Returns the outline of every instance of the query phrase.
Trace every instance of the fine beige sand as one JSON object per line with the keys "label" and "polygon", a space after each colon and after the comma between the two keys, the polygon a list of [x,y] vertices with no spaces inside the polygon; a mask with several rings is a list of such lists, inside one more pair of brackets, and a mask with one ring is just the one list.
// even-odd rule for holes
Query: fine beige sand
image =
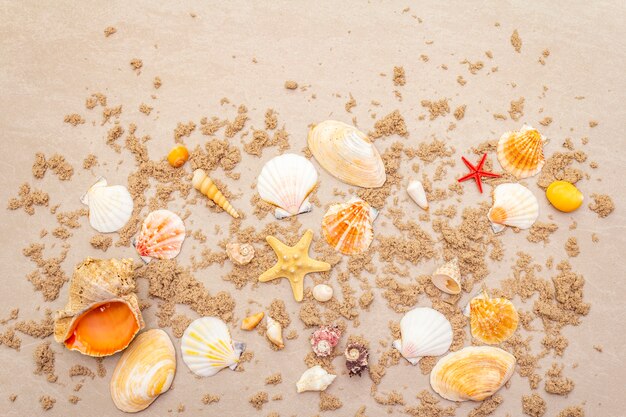
{"label": "fine beige sand", "polygon": [[[123,104],[121,124],[137,123],[139,135],[150,134],[148,147],[152,160],[166,154],[172,144],[176,124],[214,115],[232,119],[237,111],[232,105],[246,104],[250,118],[244,131],[263,127],[264,110],[274,107],[290,135],[291,153],[305,147],[307,125],[332,117],[350,123],[354,115],[362,131],[370,131],[377,118],[399,108],[410,134],[408,138],[391,137],[375,142],[381,151],[399,139],[410,147],[436,136],[456,148],[455,161],[441,185],[446,186],[465,173],[460,155],[475,159],[469,148],[527,123],[538,126],[550,140],[544,151],[549,157],[568,137],[589,156],[581,168],[590,175],[578,184],[587,199],[581,209],[569,215],[554,211],[533,178],[526,182],[540,202],[540,221],[552,221],[560,226],[547,245],[528,243],[525,232],[506,231],[501,239],[506,253],[502,262],[492,264],[485,284],[496,287],[510,272],[518,251],[530,253],[542,266],[550,255],[557,261],[568,259],[563,246],[570,235],[578,239],[581,255],[570,259],[573,269],[585,277],[584,299],[592,308],[580,325],[562,330],[570,342],[563,357],[541,359],[540,376],[554,362],[565,364],[564,374],[577,384],[568,397],[546,394],[541,382],[537,391],[547,402],[546,416],[556,416],[564,407],[582,405],[587,416],[617,417],[626,415],[624,307],[625,280],[622,259],[626,251],[624,182],[626,61],[626,5],[620,1],[520,2],[284,1],[250,2],[113,2],[0,2],[0,135],[2,148],[0,203],[6,205],[24,181],[50,193],[50,206],[60,204],[63,212],[80,208],[79,196],[102,174],[113,184],[125,183],[135,161],[125,149],[119,155],[104,143],[108,126],[101,126],[100,110],[86,111],[85,100],[91,92],[103,92],[111,105]],[[308,337],[287,282],[244,287],[241,291],[220,278],[231,269],[228,262],[195,273],[210,292],[230,291],[236,302],[235,317],[241,320],[253,299],[266,308],[274,297],[283,299],[299,336],[280,352],[273,352],[261,335],[233,328],[234,339],[244,340],[255,356],[242,373],[225,370],[212,378],[196,379],[180,359],[180,340],[173,338],[180,362],[173,388],[140,415],[264,416],[276,411],[280,416],[353,415],[364,404],[366,416],[403,415],[404,406],[379,406],[370,395],[371,380],[367,375],[349,379],[340,357],[334,363],[340,375],[327,392],[340,398],[344,406],[335,412],[318,412],[319,394],[296,394],[295,383],[306,367],[302,359],[310,350]],[[33,351],[42,341],[18,333],[23,342],[19,352],[0,345],[0,416],[120,416],[109,395],[109,380],[119,355],[104,359],[106,378],[70,378],[67,370],[76,363],[96,369],[96,361],[55,344],[57,383],[47,383],[45,376],[34,374]],[[49,235],[40,240],[40,230],[58,226],[48,208],[36,207],[34,216],[6,209],[0,228],[0,317],[7,317],[13,308],[20,308],[19,319],[42,319],[45,309],[61,309],[67,294],[66,284],[57,300],[47,303],[25,278],[35,267],[21,252],[32,242],[46,243],[46,256],[58,255],[62,241]],[[265,161],[279,153],[276,147],[265,149],[260,159],[242,152],[241,179],[234,182],[219,169],[214,173],[238,198],[231,200],[246,216],[244,224],[257,225],[249,198],[256,192],[251,186]],[[372,343],[372,362],[383,352],[378,339],[392,340],[386,323],[402,316],[390,310],[375,283],[375,276],[368,276],[375,297],[369,311],[360,311],[360,326],[348,333],[365,335]],[[187,225],[193,229],[202,228],[209,238],[203,246],[189,237],[177,262],[185,266],[204,246],[217,249],[217,242],[228,237],[229,216],[192,205]],[[409,406],[418,405],[417,393],[429,387],[428,376],[402,362],[388,369],[378,393],[400,392]],[[70,276],[74,266],[86,257],[138,257],[132,247],[111,247],[105,254],[88,244],[94,233],[85,217],[70,239],[71,249],[61,268]],[[414,162],[432,178],[437,164],[403,160],[400,173],[405,177],[399,190],[394,190],[376,225],[376,233],[393,234],[387,210],[398,196],[400,206],[418,222],[419,209],[407,198],[404,190]],[[49,171],[41,181],[30,174],[35,152],[63,154],[75,170],[71,181],[61,181]],[[509,386],[498,393],[505,399],[493,416],[521,416],[521,397],[531,393],[527,379],[514,375]],[[467,105],[464,119],[458,121],[450,114],[430,121],[421,101],[449,98],[452,113],[458,105]],[[617,210],[602,220],[586,207],[593,192],[612,195]],[[332,189],[350,190],[319,167],[321,183],[318,197],[323,205],[340,200]],[[459,209],[489,200],[489,189],[481,196],[472,183],[465,183]],[[298,219],[320,239],[319,224],[325,208],[315,207],[313,212]],[[247,401],[258,390],[284,397],[255,410]],[[517,122],[508,118],[509,102],[525,96],[524,114]],[[434,259],[411,266],[411,277],[431,273],[439,261]],[[396,87],[392,83],[393,66],[406,68],[406,86]],[[89,152],[97,155],[101,165],[91,170],[82,170],[82,161]],[[62,121],[69,113],[79,113],[88,121],[76,128]],[[144,314],[148,328],[156,326],[156,299]],[[56,405],[45,413],[38,402],[42,394],[56,398]],[[221,396],[220,403],[204,406],[200,400],[207,392]],[[197,129],[185,142],[192,147],[207,140]],[[281,371],[283,383],[266,387],[265,377]],[[472,75],[464,61],[484,61],[484,68]],[[516,28],[523,43],[518,54],[509,39]],[[477,404],[462,403],[455,415],[466,416]],[[134,57],[144,60],[139,76],[128,64]],[[530,333],[535,353],[540,351],[541,332]],[[343,108],[351,93],[357,102],[350,115]],[[306,89],[285,90],[285,80],[295,80]],[[137,110],[142,102],[155,108],[148,117]],[[515,301],[519,309],[532,310],[532,302]],[[182,212],[182,200],[174,200],[168,208]],[[159,91],[151,86],[156,75],[164,81]],[[110,25],[118,31],[106,39],[103,32]],[[542,66],[538,61],[546,48],[551,52]],[[140,281],[139,292],[145,298],[148,283]],[[548,127],[538,125],[547,115],[554,120]],[[186,305],[176,310],[196,318]],[[82,399],[74,406],[67,399],[74,394]],[[507,114],[507,120],[495,120],[493,113]],[[252,135],[232,139],[239,146]],[[84,379],[84,387],[75,394],[73,387]],[[456,83],[459,74],[468,82],[464,87]],[[433,207],[458,203],[452,198]],[[538,273],[548,279],[555,270]],[[224,96],[233,104],[219,105]],[[417,305],[429,305],[424,296]],[[592,244],[592,232],[600,241]],[[402,102],[393,94],[400,90]]]}

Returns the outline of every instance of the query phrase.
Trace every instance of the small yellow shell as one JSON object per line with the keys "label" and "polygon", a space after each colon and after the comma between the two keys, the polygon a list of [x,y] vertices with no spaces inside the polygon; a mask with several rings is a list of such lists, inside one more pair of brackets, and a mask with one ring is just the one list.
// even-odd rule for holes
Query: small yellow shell
{"label": "small yellow shell", "polygon": [[555,181],[550,184],[546,190],[546,196],[550,203],[557,209],[563,212],[572,212],[579,208],[582,204],[584,198],[582,193],[572,184],[565,181]]}
{"label": "small yellow shell", "polygon": [[264,312],[260,312],[253,315],[247,317],[242,320],[241,329],[246,330],[253,330],[260,322],[263,318],[264,316]]}
{"label": "small yellow shell", "polygon": [[511,301],[505,298],[496,298],[476,297],[470,301],[470,321],[471,333],[473,337],[486,344],[498,344],[508,339],[515,331],[518,325],[519,316],[515,307]]}
{"label": "small yellow shell", "polygon": [[187,161],[189,157],[189,153],[186,147],[182,145],[177,145],[170,151],[167,158],[169,163],[172,167],[177,168],[181,167]]}

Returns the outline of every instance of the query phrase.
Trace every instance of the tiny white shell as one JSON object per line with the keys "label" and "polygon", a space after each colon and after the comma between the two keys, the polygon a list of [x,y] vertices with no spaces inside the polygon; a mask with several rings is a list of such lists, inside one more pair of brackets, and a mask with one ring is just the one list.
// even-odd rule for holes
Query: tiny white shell
{"label": "tiny white shell", "polygon": [[100,177],[81,198],[81,202],[89,207],[89,217],[90,225],[96,230],[102,233],[109,233],[114,232],[122,228],[129,220],[132,214],[134,205],[133,200],[127,188],[121,185],[108,186],[105,178]]}
{"label": "tiny white shell", "polygon": [[427,211],[429,207],[425,191],[423,185],[420,181],[415,180],[410,182],[407,188],[407,192],[409,195],[418,206]]}
{"label": "tiny white shell", "polygon": [[401,332],[401,340],[394,341],[393,345],[411,364],[416,365],[423,356],[439,356],[448,351],[453,339],[453,334],[451,325],[444,315],[434,309],[425,307],[418,307],[406,313],[400,322]]}
{"label": "tiny white shell", "polygon": [[284,348],[284,344],[282,334],[282,327],[280,323],[268,315],[267,318],[267,325],[266,336],[274,345],[280,349]]}
{"label": "tiny white shell", "polygon": [[283,218],[312,211],[312,206],[308,200],[309,195],[317,183],[318,175],[316,169],[308,159],[296,154],[284,154],[273,158],[265,164],[258,178],[257,188],[260,196],[263,200],[277,207],[274,214],[277,219]]}
{"label": "tiny white shell", "polygon": [[330,374],[319,365],[315,365],[304,372],[296,384],[298,394],[307,391],[323,391],[333,382],[337,375]]}
{"label": "tiny white shell", "polygon": [[312,292],[314,297],[317,301],[324,302],[328,301],[332,298],[333,294],[333,288],[325,284],[319,284],[314,287]]}

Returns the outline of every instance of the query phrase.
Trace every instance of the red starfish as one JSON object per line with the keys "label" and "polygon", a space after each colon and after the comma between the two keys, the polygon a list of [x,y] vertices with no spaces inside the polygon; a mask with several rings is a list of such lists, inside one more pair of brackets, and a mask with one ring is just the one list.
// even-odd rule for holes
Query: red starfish
{"label": "red starfish", "polygon": [[462,156],[462,160],[470,171],[470,173],[458,179],[458,182],[462,182],[470,179],[474,179],[481,194],[483,192],[481,180],[481,177],[486,177],[497,178],[501,176],[501,175],[481,170],[484,164],[487,156],[486,152],[482,157],[480,161],[477,166],[472,165],[466,158]]}

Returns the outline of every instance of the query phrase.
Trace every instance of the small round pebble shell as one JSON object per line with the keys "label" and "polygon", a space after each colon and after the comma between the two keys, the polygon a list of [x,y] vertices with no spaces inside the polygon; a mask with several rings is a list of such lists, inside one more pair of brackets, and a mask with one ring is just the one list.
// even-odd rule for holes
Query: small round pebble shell
{"label": "small round pebble shell", "polygon": [[332,298],[333,294],[333,290],[330,286],[323,284],[317,284],[313,289],[313,296],[317,301],[324,302],[328,301]]}

